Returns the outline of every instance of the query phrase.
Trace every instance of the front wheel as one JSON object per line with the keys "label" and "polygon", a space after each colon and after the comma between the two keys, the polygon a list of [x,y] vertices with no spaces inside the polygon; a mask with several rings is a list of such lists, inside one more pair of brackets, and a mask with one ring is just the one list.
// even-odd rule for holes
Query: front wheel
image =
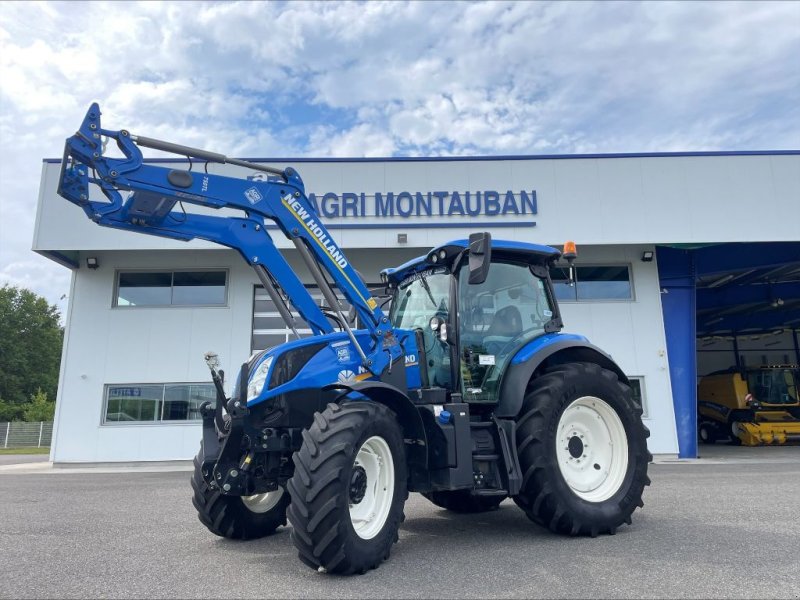
{"label": "front wheel", "polygon": [[302,562],[315,569],[344,574],[363,573],[376,567],[388,558],[391,547],[398,539],[398,530],[403,517],[403,507],[408,494],[404,443],[401,430],[393,412],[384,406],[370,401],[354,401],[338,405],[330,403],[323,412],[315,414],[312,426],[303,433],[304,443],[294,456],[295,472],[288,485],[292,500],[287,514],[293,529],[291,537]]}
{"label": "front wheel", "polygon": [[648,485],[647,468],[651,457],[646,442],[649,432],[641,421],[642,409],[633,399],[630,387],[619,381],[616,374],[593,363],[570,363],[554,367],[530,383],[517,424],[517,442],[519,459],[523,474],[523,488],[515,500],[531,520],[555,532],[573,535],[613,534],[622,523],[630,524],[633,511],[642,505],[643,488]]}
{"label": "front wheel", "polygon": [[281,486],[275,491],[244,497],[223,495],[218,487],[209,486],[202,474],[200,459],[202,452],[194,458],[194,472],[191,480],[193,491],[193,504],[197,512],[199,520],[213,533],[221,537],[244,540],[260,538],[274,533],[277,528],[286,524],[286,510],[289,503],[289,495]]}

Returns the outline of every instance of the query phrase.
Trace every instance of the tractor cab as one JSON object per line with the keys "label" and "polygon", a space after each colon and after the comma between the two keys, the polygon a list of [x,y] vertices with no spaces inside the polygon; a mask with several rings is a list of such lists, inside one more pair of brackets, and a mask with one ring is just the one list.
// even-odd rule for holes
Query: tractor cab
{"label": "tractor cab", "polygon": [[548,246],[508,241],[492,242],[489,234],[476,234],[468,240],[457,240],[438,247],[426,255],[413,260],[395,269],[386,269],[382,274],[393,295],[390,318],[394,328],[417,331],[423,387],[438,387],[461,393],[464,401],[471,403],[494,403],[498,402],[500,381],[508,363],[522,346],[540,336],[561,329],[561,321],[548,273],[548,266],[560,257],[560,252]]}

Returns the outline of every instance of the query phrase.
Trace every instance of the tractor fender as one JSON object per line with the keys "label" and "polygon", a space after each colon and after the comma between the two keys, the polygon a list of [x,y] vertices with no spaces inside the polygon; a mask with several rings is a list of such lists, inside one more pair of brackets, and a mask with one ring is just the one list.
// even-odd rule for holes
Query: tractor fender
{"label": "tractor fender", "polygon": [[341,390],[339,400],[353,392],[362,395],[370,400],[384,405],[395,413],[402,429],[407,451],[409,467],[414,467],[423,471],[427,470],[428,459],[427,452],[427,439],[422,418],[416,406],[404,392],[389,384],[372,380],[366,380],[349,384],[337,383],[326,386],[322,390]]}
{"label": "tractor fender", "polygon": [[609,355],[590,343],[582,336],[571,334],[552,334],[538,338],[522,347],[511,360],[501,383],[500,399],[494,415],[499,418],[516,418],[521,408],[526,389],[537,369],[572,362],[586,362],[596,364],[617,374],[621,382],[628,384],[629,379]]}

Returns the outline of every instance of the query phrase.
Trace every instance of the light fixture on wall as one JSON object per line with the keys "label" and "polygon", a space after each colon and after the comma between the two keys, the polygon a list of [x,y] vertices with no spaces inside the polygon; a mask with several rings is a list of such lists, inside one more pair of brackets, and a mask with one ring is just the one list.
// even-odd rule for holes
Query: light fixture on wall
{"label": "light fixture on wall", "polygon": [[87,257],[86,262],[86,264],[87,268],[92,269],[96,269],[99,267],[99,263],[97,258],[95,257]]}
{"label": "light fixture on wall", "polygon": [[654,257],[654,252],[650,250],[645,250],[647,251],[644,251],[641,258],[642,262],[652,262]]}
{"label": "light fixture on wall", "polygon": [[398,233],[397,236],[397,243],[404,244],[408,242],[408,238],[406,233]]}

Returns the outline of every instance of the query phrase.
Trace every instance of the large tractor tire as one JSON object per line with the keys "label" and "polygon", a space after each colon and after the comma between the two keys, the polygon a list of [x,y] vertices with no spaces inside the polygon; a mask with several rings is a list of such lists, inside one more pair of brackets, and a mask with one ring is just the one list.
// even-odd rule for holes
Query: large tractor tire
{"label": "large tractor tire", "polygon": [[289,495],[282,487],[275,491],[244,497],[223,495],[218,488],[211,488],[206,482],[201,472],[200,455],[194,458],[194,471],[191,481],[193,492],[192,503],[197,511],[199,520],[213,533],[224,538],[245,540],[261,538],[273,534],[278,527],[287,523],[286,512],[290,499]]}
{"label": "large tractor tire", "polygon": [[568,363],[551,368],[529,385],[517,423],[517,447],[523,478],[522,491],[514,499],[532,521],[557,533],[596,536],[602,533],[614,534],[622,523],[630,524],[634,509],[643,506],[642,493],[650,481],[647,475],[648,464],[652,458],[645,443],[650,431],[641,422],[642,409],[633,399],[630,387],[620,382],[616,374],[593,363]]}
{"label": "large tractor tire", "polygon": [[398,528],[404,518],[403,507],[408,496],[407,473],[403,435],[394,413],[384,406],[370,401],[354,401],[338,405],[330,403],[322,413],[316,413],[311,427],[303,433],[303,444],[294,457],[295,471],[287,486],[292,499],[288,513],[289,521],[293,528],[291,538],[298,551],[300,560],[310,567],[324,572],[345,574],[362,573],[374,568],[389,557],[391,546],[398,541]]}
{"label": "large tractor tire", "polygon": [[458,513],[479,513],[491,511],[497,509],[505,498],[504,496],[494,497],[484,497],[472,495],[469,490],[458,490],[456,491],[438,491],[425,493],[421,494],[437,506]]}

